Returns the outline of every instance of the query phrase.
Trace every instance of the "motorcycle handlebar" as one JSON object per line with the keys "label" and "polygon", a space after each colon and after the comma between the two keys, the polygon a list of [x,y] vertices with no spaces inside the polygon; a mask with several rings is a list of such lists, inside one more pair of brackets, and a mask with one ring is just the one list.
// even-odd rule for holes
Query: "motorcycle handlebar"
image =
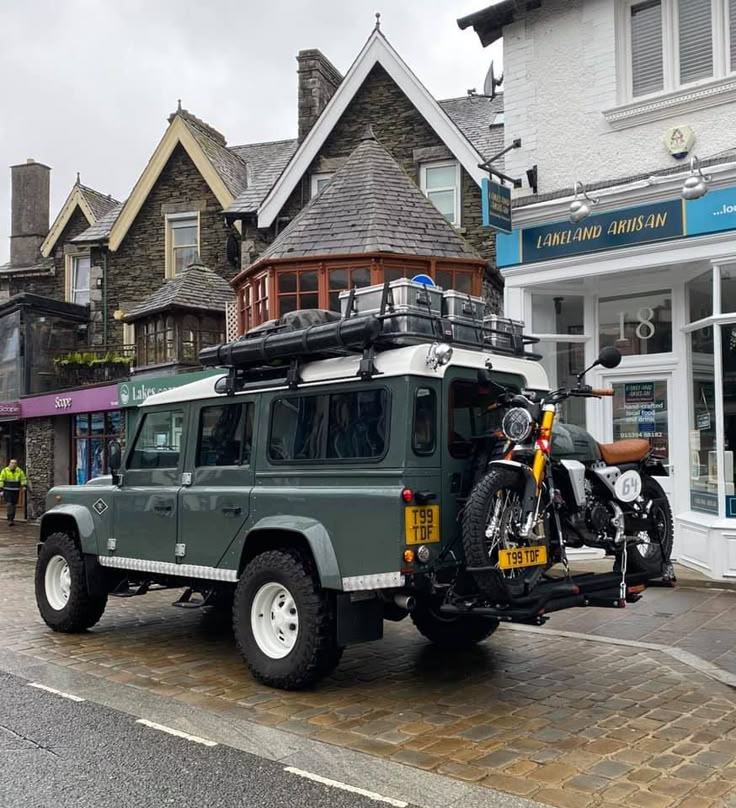
{"label": "motorcycle handlebar", "polygon": [[612,388],[602,388],[598,389],[594,388],[590,391],[593,396],[611,397],[615,394]]}

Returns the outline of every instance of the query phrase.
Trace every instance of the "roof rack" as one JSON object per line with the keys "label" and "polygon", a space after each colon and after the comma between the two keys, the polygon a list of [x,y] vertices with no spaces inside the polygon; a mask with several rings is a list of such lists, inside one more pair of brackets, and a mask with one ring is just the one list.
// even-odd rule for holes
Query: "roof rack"
{"label": "roof rack", "polygon": [[[450,342],[464,348],[536,360],[542,359],[539,354],[528,352],[527,347],[538,342],[537,338],[522,334],[521,323],[496,317],[488,321],[454,322],[434,312],[427,303],[427,309],[398,307],[393,304],[391,284],[386,281],[380,290],[380,304],[376,313],[361,314],[356,311],[355,296],[369,291],[378,292],[378,287],[349,290],[345,316],[314,310],[290,313],[267,327],[261,326],[235,341],[203,349],[198,356],[204,367],[221,367],[230,369],[222,391],[232,394],[237,386],[246,380],[250,383],[269,382],[282,378],[288,386],[295,387],[299,385],[301,364],[318,360],[362,353],[358,374],[363,378],[370,378],[376,374],[375,353],[406,346],[437,342]],[[302,322],[306,319],[314,324],[289,330],[290,322]]]}

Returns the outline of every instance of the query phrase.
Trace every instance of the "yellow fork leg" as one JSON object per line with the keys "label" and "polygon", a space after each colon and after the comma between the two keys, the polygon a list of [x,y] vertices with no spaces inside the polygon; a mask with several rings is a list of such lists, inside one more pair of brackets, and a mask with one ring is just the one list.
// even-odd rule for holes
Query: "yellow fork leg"
{"label": "yellow fork leg", "polygon": [[[554,409],[545,409],[543,415],[538,437],[539,440],[546,441],[548,446],[551,444],[552,427],[554,422],[555,414]],[[541,485],[546,461],[546,454],[538,447],[534,457],[532,471],[538,490]]]}

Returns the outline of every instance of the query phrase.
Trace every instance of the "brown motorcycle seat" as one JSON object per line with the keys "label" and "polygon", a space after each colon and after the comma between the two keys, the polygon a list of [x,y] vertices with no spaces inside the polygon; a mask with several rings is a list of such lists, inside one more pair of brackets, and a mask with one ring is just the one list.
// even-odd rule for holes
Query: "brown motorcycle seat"
{"label": "brown motorcycle seat", "polygon": [[645,439],[627,439],[608,444],[598,444],[603,461],[609,465],[614,465],[639,462],[645,458],[651,449],[650,443]]}

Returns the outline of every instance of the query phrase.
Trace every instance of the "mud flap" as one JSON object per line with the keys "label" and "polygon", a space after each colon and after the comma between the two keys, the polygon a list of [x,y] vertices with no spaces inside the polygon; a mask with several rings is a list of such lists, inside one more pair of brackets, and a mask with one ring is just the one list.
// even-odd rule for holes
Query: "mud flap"
{"label": "mud flap", "polygon": [[337,642],[340,647],[383,639],[383,603],[377,596],[358,600],[351,600],[350,593],[338,593],[337,598]]}

